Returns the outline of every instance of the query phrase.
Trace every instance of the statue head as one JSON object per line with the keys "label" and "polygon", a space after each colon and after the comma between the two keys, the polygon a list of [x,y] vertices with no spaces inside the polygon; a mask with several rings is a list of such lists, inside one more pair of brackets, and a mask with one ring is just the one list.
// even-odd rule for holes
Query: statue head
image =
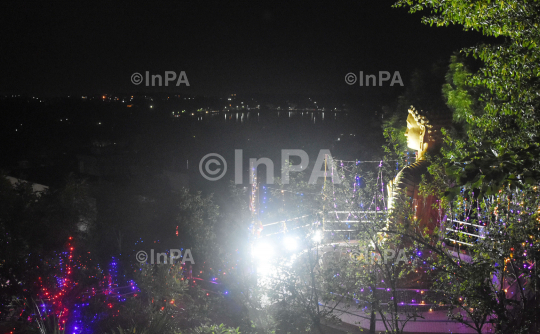
{"label": "statue head", "polygon": [[441,128],[445,122],[439,115],[431,114],[431,115],[423,111],[418,111],[412,106],[408,109],[407,128],[405,135],[407,138],[407,146],[412,149],[418,151],[418,160],[422,160],[426,153],[434,153],[440,148],[441,140]]}

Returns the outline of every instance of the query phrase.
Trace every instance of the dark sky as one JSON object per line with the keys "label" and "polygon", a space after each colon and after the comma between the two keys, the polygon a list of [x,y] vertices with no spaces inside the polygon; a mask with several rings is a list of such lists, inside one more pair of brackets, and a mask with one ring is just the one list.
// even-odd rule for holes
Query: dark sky
{"label": "dark sky", "polygon": [[138,2],[81,5],[77,2],[3,2],[0,6],[0,93],[13,92],[41,95],[99,94],[111,92],[146,91],[144,87],[132,85],[130,78],[133,72],[162,74],[166,71],[186,71],[191,87],[148,89],[211,95],[235,93],[258,94],[357,94],[363,87],[345,85],[344,77],[348,72],[376,74],[380,71],[399,71],[405,83],[414,68],[425,68],[439,59],[448,59],[454,49],[475,44],[481,39],[478,33],[462,32],[461,28],[435,28],[421,24],[419,15],[408,14],[405,9],[391,9],[393,1],[379,0],[357,0],[321,3],[292,1],[288,3],[254,1],[237,3],[231,1],[209,2],[198,1]]}

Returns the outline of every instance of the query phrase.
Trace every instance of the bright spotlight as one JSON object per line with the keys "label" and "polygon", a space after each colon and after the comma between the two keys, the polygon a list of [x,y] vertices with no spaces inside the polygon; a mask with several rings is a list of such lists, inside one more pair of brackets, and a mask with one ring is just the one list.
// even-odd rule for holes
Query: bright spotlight
{"label": "bright spotlight", "polygon": [[295,238],[289,236],[284,238],[284,244],[286,249],[290,251],[292,251],[296,250],[298,246],[297,241]]}
{"label": "bright spotlight", "polygon": [[262,263],[267,262],[272,258],[273,254],[273,249],[271,245],[267,243],[261,243],[254,245],[252,252],[252,256],[257,260]]}
{"label": "bright spotlight", "polygon": [[317,230],[314,234],[312,239],[313,239],[314,242],[319,243],[322,241],[322,234],[320,230]]}
{"label": "bright spotlight", "polygon": [[252,249],[252,255],[256,268],[258,276],[262,278],[270,276],[276,270],[272,264],[274,253],[273,247],[269,243],[261,242],[262,243],[255,244]]}
{"label": "bright spotlight", "polygon": [[271,276],[275,271],[275,267],[267,263],[262,263],[257,266],[257,274],[262,278],[267,278]]}

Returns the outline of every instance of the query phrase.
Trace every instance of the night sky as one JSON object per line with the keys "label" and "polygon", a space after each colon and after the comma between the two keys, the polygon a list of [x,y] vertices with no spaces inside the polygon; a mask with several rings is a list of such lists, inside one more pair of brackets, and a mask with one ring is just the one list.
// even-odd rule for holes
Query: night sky
{"label": "night sky", "polygon": [[[276,3],[252,2],[241,3],[189,1],[92,4],[41,2],[13,2],[0,4],[0,94],[15,93],[51,96],[160,91],[208,95],[239,94],[338,94],[361,95],[369,91],[364,87],[345,84],[344,77],[348,72],[374,74],[380,71],[399,72],[406,85],[414,68],[426,68],[438,60],[448,60],[453,51],[465,46],[471,46],[481,40],[480,33],[464,32],[458,27],[438,28],[422,25],[419,15],[408,14],[406,10],[390,8],[394,1],[378,0],[356,0],[323,3],[315,2]],[[169,71],[186,71],[191,86],[151,88],[133,85],[129,78],[133,72],[160,74]],[[389,90],[387,82],[379,91]]]}

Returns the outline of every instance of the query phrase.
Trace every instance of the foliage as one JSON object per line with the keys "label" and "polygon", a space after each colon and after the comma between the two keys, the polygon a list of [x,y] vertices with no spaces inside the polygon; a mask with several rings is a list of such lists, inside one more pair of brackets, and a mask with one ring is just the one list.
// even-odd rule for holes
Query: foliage
{"label": "foliage", "polygon": [[352,260],[348,257],[340,257],[340,249],[335,250],[316,243],[308,239],[304,241],[305,249],[296,257],[281,260],[283,264],[276,267],[272,277],[268,278],[270,289],[268,293],[270,301],[274,306],[276,322],[276,329],[279,333],[312,331],[323,333],[322,324],[327,323],[340,323],[338,316],[345,310],[351,308],[352,298],[352,293],[358,289],[358,279],[355,267],[350,265]]}
{"label": "foliage", "polygon": [[[432,15],[422,19],[424,23],[437,26],[462,25],[465,30],[477,30],[490,37],[493,42],[461,50],[463,54],[472,56],[482,62],[480,70],[472,72],[461,57],[452,57],[446,83],[442,88],[448,105],[454,112],[455,128],[445,133],[446,141],[442,159],[435,159],[430,169],[433,182],[423,186],[423,193],[438,196],[450,220],[443,227],[455,230],[434,246],[427,240],[415,235],[416,244],[432,249],[436,255],[431,264],[437,268],[434,287],[440,291],[439,302],[449,305],[449,317],[481,333],[486,324],[492,323],[497,333],[522,333],[535,331],[538,324],[532,321],[538,306],[536,289],[538,278],[535,273],[538,256],[538,199],[537,188],[540,177],[537,157],[540,152],[538,142],[538,117],[540,77],[540,9],[539,1],[490,1],[398,0],[395,7],[409,7],[411,13],[430,10]],[[448,237],[457,241],[449,244]]]}
{"label": "foliage", "polygon": [[177,221],[188,239],[192,241],[193,247],[198,253],[203,254],[214,246],[216,217],[218,216],[218,208],[213,202],[211,196],[207,197],[203,197],[200,191],[195,194],[190,194],[188,190],[184,188],[178,195],[177,201],[178,205]]}
{"label": "foliage", "polygon": [[520,190],[508,187],[501,189],[496,195],[479,197],[472,191],[464,191],[458,195],[452,207],[447,207],[447,214],[454,219],[467,222],[456,226],[449,222],[445,225],[456,231],[445,234],[456,242],[442,240],[433,250],[439,255],[431,264],[438,268],[434,288],[441,292],[438,301],[449,305],[449,317],[481,332],[485,324],[492,323],[497,333],[526,333],[539,325],[533,322],[538,306],[536,301],[538,297],[537,287],[540,282],[536,273],[536,264],[540,258],[539,246],[538,211],[540,202],[537,187],[526,186]]}
{"label": "foliage", "polygon": [[442,87],[443,94],[446,100],[446,104],[453,110],[453,117],[455,121],[469,124],[472,117],[477,117],[482,114],[485,104],[480,98],[481,94],[485,93],[486,89],[480,86],[474,86],[469,85],[469,81],[472,75],[469,64],[467,66],[467,58],[463,58],[459,54],[455,54],[450,57],[450,62],[446,76],[446,82]]}
{"label": "foliage", "polygon": [[90,319],[97,314],[103,317],[96,323],[96,330],[103,331],[108,328],[115,328],[142,331],[149,334],[158,333],[172,333],[182,328],[190,328],[198,324],[214,320],[222,306],[222,301],[220,297],[209,296],[198,287],[190,285],[188,280],[184,278],[183,270],[180,264],[157,264],[153,265],[141,264],[135,273],[134,278],[140,291],[134,296],[129,298],[123,303],[117,305],[118,313],[111,318],[104,299],[94,297],[91,303],[92,307],[88,312]]}
{"label": "foliage", "polygon": [[[460,191],[460,187],[477,188],[485,195],[492,195],[505,186],[520,187],[525,184],[531,185],[540,179],[540,172],[536,157],[539,153],[538,138],[532,138],[532,142],[522,147],[502,147],[492,138],[486,136],[486,128],[475,121],[485,113],[484,108],[485,104],[480,97],[483,88],[478,86],[473,87],[469,85],[467,80],[471,75],[464,63],[463,59],[453,56],[447,78],[448,82],[443,88],[448,104],[454,111],[454,117],[457,127],[465,122],[465,132],[457,130],[446,132],[446,144],[443,150],[444,158],[439,163],[444,166],[446,174],[455,181],[453,187],[449,188],[446,197],[450,200]],[[512,134],[507,134],[508,138],[514,138]]]}
{"label": "foliage", "polygon": [[145,325],[135,325],[125,330],[121,326],[117,327],[117,332],[113,329],[110,334],[126,334],[130,333],[147,334],[163,334],[172,333],[175,331],[171,327],[170,315],[164,312],[156,316],[149,324]]}
{"label": "foliage", "polygon": [[485,195],[491,195],[496,194],[499,190],[507,185],[520,188],[526,185],[535,185],[540,179],[540,171],[536,160],[539,152],[536,144],[527,148],[517,150],[513,152],[506,151],[502,151],[498,155],[489,149],[490,142],[486,142],[480,146],[472,148],[468,147],[463,147],[461,152],[467,155],[467,162],[462,162],[447,158],[442,161],[447,175],[455,180],[455,186],[447,192],[447,197],[452,198],[460,191],[460,187],[473,188],[479,189],[479,192]]}
{"label": "foliage", "polygon": [[134,278],[140,291],[139,298],[144,302],[151,304],[157,304],[158,307],[162,307],[168,304],[174,303],[175,300],[179,300],[185,295],[188,288],[188,282],[184,278],[181,265],[179,264],[157,264],[153,265],[145,264],[140,264]]}
{"label": "foliage", "polygon": [[65,334],[65,329],[60,329],[59,323],[57,319],[55,319],[51,316],[44,319],[38,319],[36,320],[38,328],[38,329],[37,333],[42,334]]}
{"label": "foliage", "polygon": [[383,147],[386,154],[384,160],[399,160],[401,166],[404,166],[405,155],[402,153],[408,151],[406,138],[404,135],[406,128],[405,118],[403,113],[396,113],[387,118],[383,123],[383,133],[387,143]]}
{"label": "foliage", "polygon": [[187,331],[183,332],[179,332],[178,334],[240,334],[239,328],[236,328],[228,327],[223,324],[217,325],[213,325],[205,324]]}
{"label": "foliage", "polygon": [[[466,180],[460,180],[458,184],[473,183],[485,183],[493,189],[499,189],[505,182],[519,179],[538,179],[539,168],[535,158],[540,152],[538,141],[539,120],[537,111],[540,104],[540,97],[538,93],[540,86],[540,3],[534,0],[522,1],[515,0],[506,2],[484,0],[472,2],[461,0],[449,2],[440,0],[431,1],[401,0],[394,5],[398,7],[409,7],[411,13],[427,10],[431,10],[432,16],[423,17],[423,22],[430,25],[445,26],[460,24],[467,30],[477,30],[490,37],[497,37],[492,44],[485,44],[461,50],[463,54],[470,55],[482,61],[482,67],[476,72],[470,72],[461,60],[454,57],[447,77],[448,81],[443,90],[448,104],[454,111],[455,119],[466,123],[466,135],[460,138],[455,136],[448,140],[451,144],[445,152],[447,163],[456,166],[450,173],[455,173],[464,168],[476,172],[481,169],[481,173],[475,176],[465,175]],[[481,167],[478,162],[479,159],[484,160]]]}
{"label": "foliage", "polygon": [[[436,268],[433,288],[441,293],[432,301],[450,306],[448,316],[480,333],[489,325],[493,326],[497,333],[520,332],[526,333],[539,325],[534,321],[538,306],[536,287],[539,282],[536,273],[536,264],[540,258],[538,250],[540,235],[538,227],[539,200],[537,186],[521,183],[518,188],[515,183],[502,180],[498,184],[492,181],[487,190],[482,182],[474,184],[464,182],[462,178],[447,174],[448,169],[443,163],[446,159],[433,159],[430,168],[431,181],[421,184],[421,193],[425,196],[432,194],[442,199],[441,204],[449,220],[442,223],[447,232],[440,234],[442,239],[435,245],[426,237],[414,237],[418,246],[431,250],[436,256],[429,259],[430,266]],[[453,188],[453,196],[443,197],[456,183],[455,178],[464,185]],[[466,171],[474,176],[476,171],[472,168]],[[483,163],[479,156],[478,161]]]}
{"label": "foliage", "polygon": [[[165,229],[158,233],[151,233],[150,237],[164,238],[164,248],[179,248],[178,240],[194,242],[192,247],[201,252],[193,258],[205,262],[201,254],[216,255],[215,229],[218,207],[207,197],[186,191],[171,195],[169,199],[159,197],[155,200],[133,196],[107,184],[101,189],[94,189],[93,194],[85,182],[68,178],[63,186],[40,194],[34,192],[30,184],[21,182],[14,187],[3,176],[0,180],[0,209],[1,251],[4,256],[0,265],[1,322],[10,328],[23,328],[28,320],[36,317],[30,307],[17,303],[41,295],[41,284],[49,291],[56,291],[58,271],[63,269],[68,256],[64,254],[66,240],[72,236],[76,247],[72,259],[77,262],[69,281],[75,283],[62,292],[62,305],[68,309],[68,327],[72,325],[72,309],[84,299],[88,305],[79,309],[82,323],[101,333],[111,328],[133,328],[158,333],[191,327],[214,319],[221,314],[221,296],[209,296],[198,287],[190,287],[179,264],[169,265],[130,267],[136,258],[128,251],[117,261],[118,271],[115,275],[136,281],[138,291],[129,293],[122,303],[115,294],[107,290],[88,299],[88,291],[102,291],[103,267],[107,268],[111,255],[128,250],[145,230],[156,217],[153,212],[163,213]],[[189,233],[176,237],[175,226]],[[86,230],[81,230],[80,222],[85,222]],[[97,203],[89,196],[98,194]],[[107,237],[112,235],[115,241],[111,243]],[[113,197],[100,197],[109,192]],[[100,260],[108,264],[101,267]],[[96,215],[96,208],[102,210]],[[161,230],[153,226],[155,232]]]}
{"label": "foliage", "polygon": [[472,3],[464,0],[450,2],[441,0],[429,1],[400,0],[394,5],[398,7],[409,7],[411,14],[427,9],[434,15],[422,18],[425,24],[444,26],[459,24],[466,30],[477,30],[487,36],[500,37],[495,43],[477,46],[461,50],[466,54],[472,55],[483,61],[484,66],[467,80],[468,85],[485,87],[489,92],[482,95],[485,105],[483,115],[475,115],[465,108],[466,120],[478,126],[486,128],[488,134],[492,136],[497,145],[504,147],[510,136],[510,147],[526,147],[532,136],[537,133],[538,117],[535,111],[540,100],[538,93],[540,70],[540,45],[540,3],[534,0],[522,1],[515,0],[502,2],[483,0]]}
{"label": "foliage", "polygon": [[94,209],[85,182],[69,177],[62,186],[42,193],[34,192],[31,184],[24,182],[19,182],[13,186],[4,176],[0,176],[0,252],[3,256],[0,263],[0,321],[13,314],[12,300],[21,299],[29,300],[38,296],[39,288],[36,284],[39,276],[45,279],[50,276],[59,260],[58,255],[64,248],[66,240],[71,236],[81,236],[78,225],[82,219],[92,218]]}

